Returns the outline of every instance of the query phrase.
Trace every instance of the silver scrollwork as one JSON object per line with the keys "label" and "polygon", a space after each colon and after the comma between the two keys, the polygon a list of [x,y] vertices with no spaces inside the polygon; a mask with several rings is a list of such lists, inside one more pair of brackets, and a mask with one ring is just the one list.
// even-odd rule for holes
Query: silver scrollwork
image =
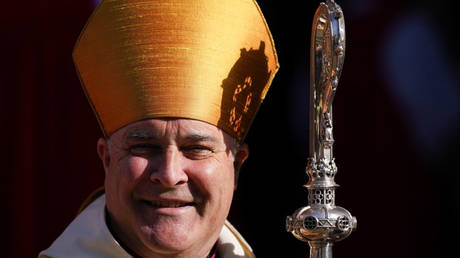
{"label": "silver scrollwork", "polygon": [[334,180],[337,170],[333,154],[333,131],[332,104],[342,70],[345,54],[345,31],[343,14],[341,8],[333,0],[329,0],[325,3],[321,3],[314,16],[311,41],[310,66],[310,156],[307,163],[306,171],[309,176],[309,182],[305,185],[308,189],[308,206],[298,209],[292,216],[288,216],[286,220],[286,229],[294,235],[297,239],[308,242],[310,246],[310,258],[332,258],[332,246],[334,242],[344,239],[355,229],[357,224],[356,219],[345,209],[335,205],[335,190],[338,186]]}

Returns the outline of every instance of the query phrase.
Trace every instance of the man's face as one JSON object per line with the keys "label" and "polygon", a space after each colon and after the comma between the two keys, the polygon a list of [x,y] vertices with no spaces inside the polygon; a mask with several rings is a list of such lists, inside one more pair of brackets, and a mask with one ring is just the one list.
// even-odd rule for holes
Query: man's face
{"label": "man's face", "polygon": [[126,248],[140,256],[162,257],[179,254],[191,257],[205,256],[214,244],[228,214],[235,186],[235,163],[238,168],[247,156],[246,146],[240,148],[238,154],[233,153],[233,139],[215,126],[200,121],[187,119],[150,119],[130,124],[115,132],[108,140],[100,139],[98,143],[98,152],[103,162],[106,176],[105,182],[107,209],[109,213],[111,230]]}

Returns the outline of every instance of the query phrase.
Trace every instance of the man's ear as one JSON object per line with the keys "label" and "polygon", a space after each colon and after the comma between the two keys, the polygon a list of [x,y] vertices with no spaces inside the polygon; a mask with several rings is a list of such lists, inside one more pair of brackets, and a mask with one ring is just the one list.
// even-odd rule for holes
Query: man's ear
{"label": "man's ear", "polygon": [[104,138],[99,138],[97,144],[97,151],[98,155],[101,160],[102,161],[105,172],[105,174],[107,174],[110,163],[110,156],[109,152],[108,143],[106,139]]}
{"label": "man's ear", "polygon": [[235,189],[236,191],[239,174],[241,167],[246,159],[248,158],[249,154],[249,148],[247,144],[241,144],[238,150],[235,155],[234,165],[235,175]]}

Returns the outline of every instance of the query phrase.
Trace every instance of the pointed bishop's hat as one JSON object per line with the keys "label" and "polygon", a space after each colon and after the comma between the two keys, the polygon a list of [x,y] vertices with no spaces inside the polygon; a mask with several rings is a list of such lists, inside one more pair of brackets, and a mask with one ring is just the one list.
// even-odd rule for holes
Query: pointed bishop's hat
{"label": "pointed bishop's hat", "polygon": [[93,13],[81,34],[74,48],[73,58],[84,89],[105,135],[109,136],[118,129],[130,123],[145,119],[166,117],[189,118],[204,121],[219,127],[239,141],[243,140],[278,68],[278,63],[273,41],[265,20],[256,2],[252,0],[104,0]]}

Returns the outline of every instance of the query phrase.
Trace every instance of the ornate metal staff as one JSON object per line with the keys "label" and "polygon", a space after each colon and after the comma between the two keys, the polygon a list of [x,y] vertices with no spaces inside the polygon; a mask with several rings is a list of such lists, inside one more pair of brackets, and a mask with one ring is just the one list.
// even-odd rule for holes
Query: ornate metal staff
{"label": "ornate metal staff", "polygon": [[332,112],[332,103],[341,73],[345,55],[345,28],[342,10],[333,0],[329,0],[320,4],[315,14],[312,27],[310,63],[310,154],[306,170],[309,176],[309,182],[305,185],[308,189],[308,206],[298,209],[292,216],[288,216],[286,222],[287,231],[292,233],[297,239],[310,243],[310,258],[332,258],[332,249],[333,243],[344,239],[356,228],[357,220],[345,209],[335,205],[335,190],[338,186],[334,180],[337,170],[333,155]]}

